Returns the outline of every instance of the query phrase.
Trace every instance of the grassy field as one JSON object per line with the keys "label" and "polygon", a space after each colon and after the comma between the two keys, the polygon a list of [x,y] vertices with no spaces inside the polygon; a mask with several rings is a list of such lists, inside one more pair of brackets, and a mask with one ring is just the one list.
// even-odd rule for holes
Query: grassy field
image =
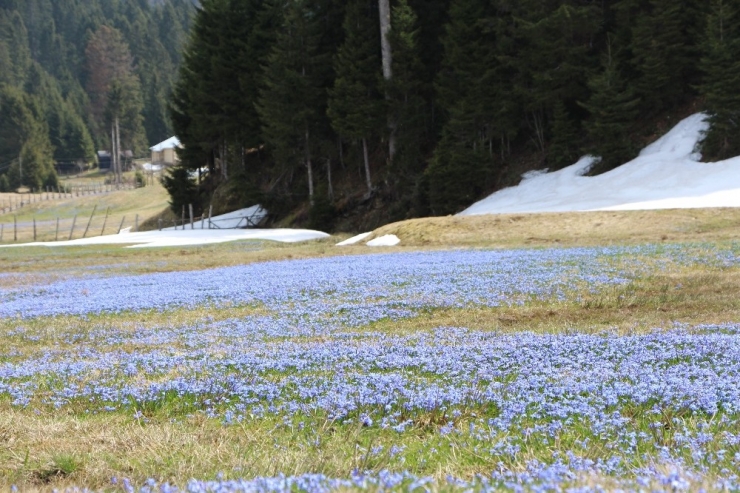
{"label": "grassy field", "polygon": [[42,491],[76,486],[116,491],[173,485],[193,491],[457,490],[534,491],[577,488],[581,491],[735,491],[739,487],[740,435],[740,243],[736,241],[740,216],[734,209],[499,216],[418,220],[386,226],[373,234],[398,234],[402,248],[334,247],[349,234],[297,245],[247,241],[208,246],[134,250],[118,247],[0,248],[0,444],[0,487]]}
{"label": "grassy field", "polygon": [[[156,215],[167,207],[168,194],[157,180],[153,185],[142,188],[120,190],[111,192],[59,198],[57,194],[50,194],[55,197],[46,201],[46,194],[37,195],[30,204],[30,196],[25,195],[21,198],[27,203],[22,208],[0,215],[0,226],[3,230],[3,236],[0,243],[22,243],[34,241],[34,219],[36,223],[36,241],[49,241],[81,238],[87,229],[87,237],[117,233],[121,227],[135,227],[138,218],[139,224]],[[0,204],[19,199],[15,194],[0,194]],[[92,174],[88,179],[91,183],[98,181],[98,177]],[[82,185],[86,181],[79,177],[76,181]]]}

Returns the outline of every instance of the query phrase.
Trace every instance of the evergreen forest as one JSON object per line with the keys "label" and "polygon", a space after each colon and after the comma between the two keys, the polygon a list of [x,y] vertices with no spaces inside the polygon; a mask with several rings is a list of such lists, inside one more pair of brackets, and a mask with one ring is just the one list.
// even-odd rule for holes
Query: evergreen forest
{"label": "evergreen forest", "polygon": [[187,39],[195,9],[191,0],[0,0],[0,192],[25,188],[36,190],[58,185],[54,164],[83,167],[95,162],[97,149],[111,149],[112,121],[118,121],[121,150],[130,150],[134,156],[146,155],[150,146],[171,136],[172,130],[167,111],[167,102],[182,59],[182,48]]}
{"label": "evergreen forest", "polygon": [[604,172],[636,156],[643,142],[660,131],[664,122],[700,110],[709,112],[712,125],[703,143],[704,159],[719,159],[740,154],[740,90],[740,0],[202,0],[196,13],[171,100],[170,113],[174,129],[183,144],[181,170],[175,170],[166,181],[176,211],[187,201],[200,206],[231,201],[233,206],[262,203],[276,219],[330,230],[337,227],[373,227],[395,219],[456,213],[486,193],[511,183],[512,176],[528,169],[557,169],[574,163],[585,152],[602,158],[591,172]]}

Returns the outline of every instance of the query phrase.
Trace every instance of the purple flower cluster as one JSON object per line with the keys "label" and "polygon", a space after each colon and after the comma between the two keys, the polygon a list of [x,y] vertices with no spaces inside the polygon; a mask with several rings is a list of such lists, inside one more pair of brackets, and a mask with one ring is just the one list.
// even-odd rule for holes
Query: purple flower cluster
{"label": "purple flower cluster", "polygon": [[503,251],[461,251],[373,255],[262,263],[200,271],[160,273],[134,276],[90,277],[63,280],[42,286],[0,290],[0,317],[31,317],[194,307],[209,304],[216,306],[227,304],[259,304],[283,312],[286,306],[294,306],[308,313],[356,312],[346,316],[364,325],[375,309],[404,311],[424,307],[481,305],[494,306],[539,297],[565,296],[568,291],[579,285],[621,283],[626,280],[607,262],[616,255],[627,255],[628,249],[606,249],[521,250]]}
{"label": "purple flower cluster", "polygon": [[[332,478],[319,474],[308,474],[297,476],[262,477],[253,479],[226,480],[222,478],[214,480],[199,480],[191,479],[183,489],[173,485],[149,480],[146,485],[136,488],[126,479],[114,478],[113,483],[127,493],[278,493],[289,492],[328,493],[334,491],[395,491],[402,492],[457,491],[489,493],[504,491],[529,492],[603,493],[614,490],[613,485],[599,484],[599,480],[583,481],[595,472],[583,466],[590,461],[574,460],[569,463],[559,461],[554,464],[548,465],[534,461],[527,464],[525,471],[517,473],[503,473],[495,472],[490,476],[479,475],[472,480],[463,480],[449,476],[441,485],[429,477],[420,477],[408,472],[394,472],[383,470],[375,474],[355,472],[349,479]],[[674,492],[691,491],[704,491],[697,486],[702,484],[704,478],[670,465],[667,472],[654,469],[646,470],[640,477],[620,483],[618,490],[623,492],[666,491]],[[737,483],[719,482],[711,486],[718,491],[737,491]]]}
{"label": "purple flower cluster", "polygon": [[[62,281],[43,287],[0,291],[0,317],[22,316],[17,325],[0,335],[26,351],[0,353],[0,395],[19,407],[127,413],[142,421],[168,405],[183,416],[201,412],[225,425],[276,416],[290,426],[310,426],[316,416],[404,435],[430,423],[437,444],[452,439],[459,447],[500,467],[470,482],[451,478],[449,488],[551,490],[577,484],[577,491],[599,491],[600,486],[584,486],[578,479],[588,476],[612,478],[626,490],[656,487],[682,491],[702,482],[703,475],[721,475],[726,489],[740,489],[740,433],[736,425],[740,411],[740,324],[674,327],[646,334],[508,334],[446,327],[406,335],[367,330],[374,321],[399,319],[441,307],[494,306],[563,298],[587,285],[595,291],[671,264],[705,264],[720,268],[738,265],[733,248],[630,247],[626,248],[513,251],[460,251],[350,257],[258,264],[207,271]],[[224,310],[227,303],[261,306],[260,315],[181,326],[133,326],[115,330],[106,325],[84,330],[40,331],[25,318],[200,306],[205,303]],[[325,491],[350,488],[377,490],[426,490],[429,479],[406,473],[383,472],[338,480],[315,475],[241,481],[190,482],[187,491]],[[385,454],[399,466],[403,464],[404,447],[380,448],[372,454]],[[510,467],[524,451],[529,455],[526,471]],[[140,491],[174,491],[170,486],[151,483]],[[70,303],[69,295],[84,293],[84,303]],[[566,440],[572,442],[566,455],[558,444]],[[603,451],[598,459],[589,460],[594,447]]]}

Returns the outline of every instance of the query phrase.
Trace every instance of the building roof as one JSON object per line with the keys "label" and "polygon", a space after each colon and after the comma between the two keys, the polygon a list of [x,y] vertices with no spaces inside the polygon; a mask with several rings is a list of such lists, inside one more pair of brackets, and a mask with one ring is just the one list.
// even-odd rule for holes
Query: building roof
{"label": "building roof", "polygon": [[176,137],[172,137],[150,148],[151,151],[156,152],[160,152],[166,149],[171,149],[180,147],[180,140]]}

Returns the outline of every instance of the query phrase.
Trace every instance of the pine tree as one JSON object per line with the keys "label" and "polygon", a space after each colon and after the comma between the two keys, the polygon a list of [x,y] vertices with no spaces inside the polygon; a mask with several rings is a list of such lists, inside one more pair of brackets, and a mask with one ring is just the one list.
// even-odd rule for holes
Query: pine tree
{"label": "pine tree", "polygon": [[196,13],[193,23],[190,39],[183,53],[183,59],[168,107],[168,112],[175,132],[183,146],[178,153],[181,160],[181,166],[190,169],[198,169],[207,165],[209,172],[209,181],[216,181],[216,153],[222,138],[222,133],[216,124],[215,118],[218,114],[219,108],[214,104],[213,96],[217,91],[217,83],[213,81],[211,68],[216,49],[211,40],[218,38],[220,12],[227,4],[221,0],[204,0]]}
{"label": "pine tree", "polygon": [[710,127],[706,134],[702,144],[702,152],[707,159],[724,159],[740,154],[740,93],[737,89],[740,84],[740,11],[734,2],[727,0],[714,0],[711,5],[712,11],[708,19],[701,63],[704,79],[699,89],[704,101]]}
{"label": "pine tree", "polygon": [[689,85],[696,81],[696,48],[697,40],[692,28],[695,19],[703,17],[697,8],[692,8],[696,0],[650,0],[650,8],[638,20],[633,31],[633,60],[637,73],[635,84],[637,95],[641,97],[644,109],[655,112],[670,108],[682,102],[691,89]]}
{"label": "pine tree", "polygon": [[498,64],[494,56],[496,44],[494,34],[486,28],[486,19],[490,12],[483,3],[472,0],[452,0],[450,8],[450,19],[443,42],[444,54],[441,71],[436,82],[439,103],[447,117],[441,138],[434,152],[434,156],[426,171],[429,188],[430,209],[435,214],[446,214],[457,212],[472,201],[486,188],[490,181],[493,122],[496,116],[494,108],[495,97],[492,93],[493,77]]}
{"label": "pine tree", "polygon": [[384,102],[378,88],[380,80],[380,60],[378,54],[378,35],[377,14],[367,0],[353,0],[347,7],[344,23],[345,39],[333,61],[336,75],[333,88],[329,90],[328,113],[333,128],[342,137],[361,141],[363,153],[366,185],[369,193],[373,190],[367,142],[381,130]]}
{"label": "pine tree", "polygon": [[18,89],[7,86],[0,86],[0,161],[4,162],[8,161],[12,162],[7,173],[10,184],[13,189],[23,186],[36,190],[40,189],[45,181],[54,173],[52,154],[53,150],[48,137],[48,129],[43,118],[43,112],[38,102],[32,97],[23,93]]}
{"label": "pine tree", "polygon": [[599,28],[600,17],[598,7],[570,0],[551,2],[543,2],[539,0],[517,2],[517,9],[514,13],[515,23],[514,39],[520,48],[517,56],[509,56],[506,63],[508,71],[514,73],[515,100],[521,101],[531,141],[539,152],[544,156],[556,105],[562,102],[570,106],[576,101],[587,97],[586,74],[599,63],[592,45]]}
{"label": "pine tree", "polygon": [[564,101],[560,100],[555,103],[551,128],[552,137],[549,143],[547,161],[548,166],[552,169],[560,169],[575,163],[579,156],[580,152],[580,143],[581,139],[579,129],[576,121],[569,113]]}
{"label": "pine tree", "polygon": [[389,38],[393,53],[393,78],[387,86],[389,108],[388,113],[395,124],[397,153],[391,167],[390,176],[400,196],[408,196],[415,185],[414,179],[423,169],[422,147],[425,130],[425,102],[420,95],[425,92],[421,77],[424,69],[419,55],[417,17],[406,0],[399,0],[393,9],[392,22]]}
{"label": "pine tree", "polygon": [[0,38],[7,50],[6,54],[3,58],[7,57],[6,62],[10,64],[11,68],[11,72],[4,73],[1,77],[11,84],[19,87],[24,81],[32,62],[31,51],[29,45],[29,35],[22,17],[18,11],[0,9]]}
{"label": "pine tree", "polygon": [[289,173],[298,166],[306,167],[308,196],[312,202],[314,193],[313,164],[316,145],[315,134],[321,131],[322,115],[326,115],[326,96],[321,84],[324,79],[322,72],[326,69],[326,56],[319,51],[320,27],[311,11],[311,3],[307,0],[290,0],[285,12],[284,24],[269,55],[257,108],[263,124],[262,134],[279,168]]}
{"label": "pine tree", "polygon": [[616,60],[609,45],[603,63],[603,70],[592,78],[589,82],[589,86],[592,92],[591,96],[587,102],[580,104],[589,111],[590,117],[586,124],[587,133],[591,144],[590,151],[602,159],[595,168],[600,171],[607,171],[634,158],[636,148],[630,139],[630,130],[637,117],[639,100],[635,95],[633,90],[623,79]]}
{"label": "pine tree", "polygon": [[50,142],[54,149],[54,161],[78,161],[89,162],[94,159],[94,146],[88,129],[78,111],[71,103],[62,96],[59,82],[48,74],[38,63],[34,62],[30,68],[24,88],[25,93],[34,96],[39,103],[42,110],[44,121],[48,124]]}
{"label": "pine tree", "polygon": [[175,166],[168,171],[162,178],[162,185],[168,191],[170,198],[169,203],[171,211],[178,216],[184,208],[191,204],[199,204],[198,194],[196,185],[190,177],[188,169],[181,166]]}
{"label": "pine tree", "polygon": [[437,148],[433,159],[426,171],[429,189],[429,203],[431,212],[436,215],[446,215],[459,212],[467,206],[473,203],[487,187],[489,183],[490,163],[487,152],[477,149],[463,142],[455,131],[454,126],[448,123],[445,128],[443,136]]}
{"label": "pine tree", "polygon": [[105,141],[109,135],[109,121],[106,116],[112,89],[115,87],[118,92],[117,96],[124,98],[120,105],[119,117],[124,149],[130,149],[141,153],[147,148],[141,112],[143,108],[140,81],[133,69],[133,59],[120,31],[106,26],[102,26],[92,35],[85,52],[88,75],[87,90],[90,97],[90,109],[97,127],[96,134],[98,141]]}

